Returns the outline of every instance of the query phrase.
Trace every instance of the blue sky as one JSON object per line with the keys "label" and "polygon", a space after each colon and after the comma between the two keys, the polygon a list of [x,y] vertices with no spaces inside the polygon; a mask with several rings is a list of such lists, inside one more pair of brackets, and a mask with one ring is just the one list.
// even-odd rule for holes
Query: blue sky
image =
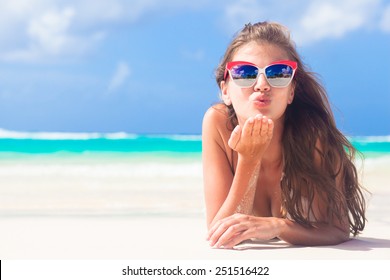
{"label": "blue sky", "polygon": [[349,0],[275,1],[233,0],[215,1],[141,0],[137,1],[113,0],[0,0],[0,128],[15,131],[92,132],[165,133],[200,134],[203,114],[209,106],[218,101],[218,89],[214,81],[213,72],[233,35],[246,23],[266,20],[277,21],[289,27],[303,60],[319,75],[328,91],[338,125],[347,135],[390,135],[390,0]]}

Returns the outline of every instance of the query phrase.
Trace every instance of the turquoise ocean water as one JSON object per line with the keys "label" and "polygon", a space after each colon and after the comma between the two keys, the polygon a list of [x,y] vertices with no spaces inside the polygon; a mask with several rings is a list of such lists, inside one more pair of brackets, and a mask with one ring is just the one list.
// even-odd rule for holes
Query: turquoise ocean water
{"label": "turquoise ocean water", "polygon": [[[174,156],[195,155],[201,153],[201,135],[141,135],[121,133],[102,134],[96,133],[5,133],[0,131],[0,159],[15,157],[23,155],[46,155],[62,153],[77,154],[83,155],[95,153],[103,155],[105,154],[122,154],[130,156],[144,154],[145,156],[149,154],[162,155],[162,154]],[[367,157],[372,157],[390,154],[390,136],[369,136],[365,137],[355,137],[349,138],[352,144]]]}
{"label": "turquoise ocean water", "polygon": [[61,152],[76,153],[123,153],[129,155],[133,153],[159,153],[163,152],[170,153],[201,153],[201,141],[199,136],[183,136],[175,135],[159,136],[137,135],[124,135],[120,137],[115,137],[102,135],[92,136],[83,139],[82,136],[74,135],[73,138],[63,139],[25,138],[27,139],[4,138],[0,139],[0,153],[44,154],[49,154]]}
{"label": "turquoise ocean water", "polygon": [[201,142],[200,136],[186,135],[137,135],[122,133],[101,134],[97,133],[25,133],[0,130],[0,216],[94,215],[167,216],[181,216],[202,215],[203,211],[202,185]]}
{"label": "turquoise ocean water", "polygon": [[[148,216],[163,215],[176,216],[203,215],[204,211],[203,201],[201,151],[201,135],[140,135],[121,133],[102,134],[98,133],[25,133],[0,130],[0,216],[85,215],[125,215]],[[372,165],[379,162],[390,163],[390,136],[351,137],[352,143]]]}

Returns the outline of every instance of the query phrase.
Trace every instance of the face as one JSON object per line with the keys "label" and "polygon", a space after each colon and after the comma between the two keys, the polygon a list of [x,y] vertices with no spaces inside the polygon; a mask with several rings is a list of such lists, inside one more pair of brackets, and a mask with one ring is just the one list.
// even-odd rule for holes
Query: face
{"label": "face", "polygon": [[[232,104],[238,118],[239,124],[242,126],[247,119],[260,113],[270,118],[276,123],[282,121],[286,107],[292,102],[294,95],[294,82],[291,82],[287,87],[281,88],[271,87],[262,73],[261,73],[256,82],[252,87],[246,88],[240,88],[232,81],[230,77],[225,81],[221,82],[222,97],[226,105]],[[261,68],[265,67],[276,61],[285,60],[289,59],[286,53],[280,48],[274,45],[266,44],[260,44],[256,42],[251,42],[241,47],[233,56],[232,61],[245,61],[250,62]]]}

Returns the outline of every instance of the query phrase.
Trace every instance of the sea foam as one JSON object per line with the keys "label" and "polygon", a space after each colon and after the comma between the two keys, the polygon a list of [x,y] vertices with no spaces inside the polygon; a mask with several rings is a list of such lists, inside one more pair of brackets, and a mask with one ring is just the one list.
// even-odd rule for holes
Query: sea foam
{"label": "sea foam", "polygon": [[134,139],[139,136],[136,134],[131,134],[123,132],[106,133],[90,132],[30,132],[12,131],[8,130],[0,129],[0,138],[15,139],[25,139],[48,140],[85,140],[105,138],[106,139]]}

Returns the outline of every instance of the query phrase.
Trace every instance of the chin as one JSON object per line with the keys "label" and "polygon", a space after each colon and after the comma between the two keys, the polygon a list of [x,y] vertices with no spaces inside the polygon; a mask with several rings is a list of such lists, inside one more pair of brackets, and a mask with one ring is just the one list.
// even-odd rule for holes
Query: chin
{"label": "chin", "polygon": [[260,114],[267,117],[272,119],[272,114],[270,114],[269,110],[257,110],[251,115],[254,116],[258,114]]}

